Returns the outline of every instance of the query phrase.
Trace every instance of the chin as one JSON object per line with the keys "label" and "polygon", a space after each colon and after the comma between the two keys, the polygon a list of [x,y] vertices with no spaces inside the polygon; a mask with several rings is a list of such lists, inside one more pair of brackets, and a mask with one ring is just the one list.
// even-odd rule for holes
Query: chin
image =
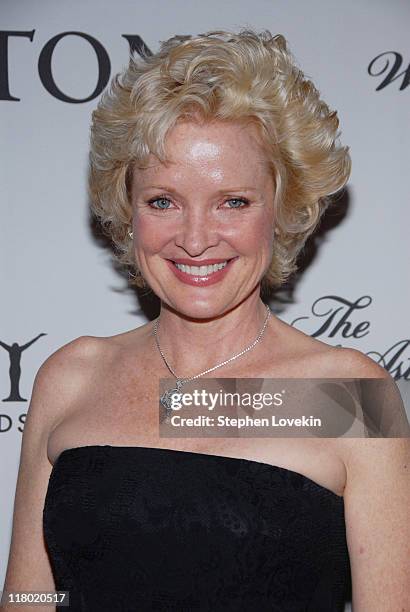
{"label": "chin", "polygon": [[193,301],[181,303],[177,301],[175,302],[166,300],[166,303],[175,311],[187,317],[199,319],[211,319],[219,316],[226,312],[229,308],[228,306],[216,306],[215,303],[197,303]]}

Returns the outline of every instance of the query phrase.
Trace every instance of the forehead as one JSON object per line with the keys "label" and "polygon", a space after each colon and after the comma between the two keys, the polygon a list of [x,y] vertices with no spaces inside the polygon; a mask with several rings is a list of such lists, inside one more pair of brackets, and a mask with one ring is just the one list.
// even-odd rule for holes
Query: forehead
{"label": "forehead", "polygon": [[169,162],[163,164],[154,156],[150,155],[148,169],[136,169],[138,180],[145,182],[158,177],[180,180],[194,176],[208,180],[212,183],[221,183],[227,181],[245,181],[251,184],[267,180],[270,176],[267,156],[264,152],[256,126],[237,122],[214,121],[210,122],[180,121],[169,132],[165,141],[165,149]]}

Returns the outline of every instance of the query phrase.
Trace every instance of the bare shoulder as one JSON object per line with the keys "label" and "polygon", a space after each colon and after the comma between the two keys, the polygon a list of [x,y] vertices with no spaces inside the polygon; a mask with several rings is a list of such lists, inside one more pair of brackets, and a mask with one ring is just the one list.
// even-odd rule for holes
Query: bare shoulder
{"label": "bare shoulder", "polygon": [[[52,388],[57,381],[62,383],[61,375],[66,373],[68,369],[71,374],[80,374],[88,363],[99,357],[103,349],[104,345],[103,339],[91,336],[81,336],[71,341],[57,349],[43,362],[38,371],[35,380],[38,385]],[[69,379],[63,378],[69,385],[70,383]]]}
{"label": "bare shoulder", "polygon": [[67,343],[56,350],[42,363],[35,376],[28,414],[28,418],[47,422],[50,429],[62,416],[65,410],[75,401],[86,385],[92,370],[97,367],[103,353],[106,349],[105,344],[100,338],[89,336],[81,336]]}
{"label": "bare shoulder", "polygon": [[72,361],[79,359],[85,359],[88,357],[94,357],[98,351],[100,351],[105,339],[93,336],[80,336],[63,345],[54,351],[44,362],[41,367],[42,370],[46,369],[50,371],[60,367],[63,367]]}
{"label": "bare shoulder", "polygon": [[357,349],[349,348],[339,347],[333,350],[333,357],[337,366],[340,368],[341,376],[363,378],[383,378],[393,380],[391,376],[387,370],[381,366],[368,356]]}

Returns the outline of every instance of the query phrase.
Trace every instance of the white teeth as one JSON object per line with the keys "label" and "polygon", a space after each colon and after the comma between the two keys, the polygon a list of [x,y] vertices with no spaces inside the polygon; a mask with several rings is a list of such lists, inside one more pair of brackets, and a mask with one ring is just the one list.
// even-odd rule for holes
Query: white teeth
{"label": "white teeth", "polygon": [[177,268],[185,273],[192,275],[199,276],[206,276],[211,274],[223,268],[227,265],[227,261],[221,263],[205,266],[189,266],[182,264],[175,264]]}

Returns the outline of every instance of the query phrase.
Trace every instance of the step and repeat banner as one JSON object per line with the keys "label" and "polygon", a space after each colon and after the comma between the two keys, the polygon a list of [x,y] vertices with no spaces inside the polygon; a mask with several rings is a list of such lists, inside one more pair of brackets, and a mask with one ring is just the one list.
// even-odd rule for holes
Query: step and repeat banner
{"label": "step and repeat banner", "polygon": [[350,147],[352,174],[345,194],[324,219],[316,236],[307,244],[297,277],[271,305],[280,318],[326,343],[359,349],[387,368],[397,382],[408,410],[408,382],[410,378],[410,332],[408,321],[410,290],[408,279],[410,211],[408,187],[410,160],[410,48],[409,44],[410,4],[403,0],[349,0],[342,4],[325,0],[296,1],[248,0],[195,2],[154,0],[148,3],[137,0],[56,2],[52,0],[2,0],[0,4],[1,221],[0,434],[0,589],[3,585],[10,540],[12,513],[21,439],[35,375],[42,362],[60,346],[81,335],[108,336],[131,329],[149,320],[149,312],[113,264],[89,214],[86,183],[90,117],[111,77],[127,64],[130,50],[145,47],[155,53],[160,42],[176,34],[195,34],[216,29],[236,30],[247,26],[283,34],[304,73],[312,79],[331,108],[338,111],[342,143]]}

